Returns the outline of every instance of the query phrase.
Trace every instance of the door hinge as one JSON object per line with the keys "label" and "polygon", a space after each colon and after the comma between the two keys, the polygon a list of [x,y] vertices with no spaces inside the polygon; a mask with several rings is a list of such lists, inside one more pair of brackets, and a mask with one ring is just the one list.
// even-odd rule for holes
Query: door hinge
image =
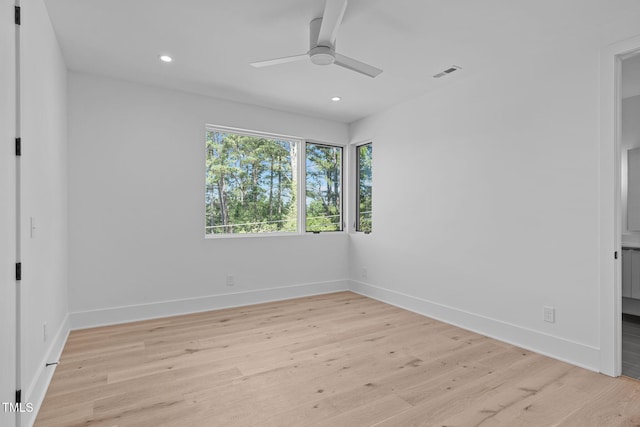
{"label": "door hinge", "polygon": [[14,21],[16,25],[21,25],[21,7],[19,6],[15,6],[14,9]]}
{"label": "door hinge", "polygon": [[616,250],[614,253],[614,259],[616,259],[617,261],[618,257],[618,253]]}
{"label": "door hinge", "polygon": [[22,279],[22,266],[21,262],[17,262],[19,263],[16,263],[16,279],[17,281],[21,281]]}
{"label": "door hinge", "polygon": [[21,139],[20,137],[16,137],[15,140],[15,155],[17,156],[21,156]]}
{"label": "door hinge", "polygon": [[15,399],[17,404],[21,404],[22,402],[22,391],[20,390],[16,390],[15,395]]}

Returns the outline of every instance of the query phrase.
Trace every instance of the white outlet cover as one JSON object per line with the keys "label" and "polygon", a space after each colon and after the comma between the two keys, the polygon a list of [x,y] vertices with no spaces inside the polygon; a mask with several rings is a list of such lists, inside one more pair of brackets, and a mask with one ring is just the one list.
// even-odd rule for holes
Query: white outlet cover
{"label": "white outlet cover", "polygon": [[555,323],[555,308],[551,307],[544,307],[544,313],[543,317],[545,322],[554,323]]}

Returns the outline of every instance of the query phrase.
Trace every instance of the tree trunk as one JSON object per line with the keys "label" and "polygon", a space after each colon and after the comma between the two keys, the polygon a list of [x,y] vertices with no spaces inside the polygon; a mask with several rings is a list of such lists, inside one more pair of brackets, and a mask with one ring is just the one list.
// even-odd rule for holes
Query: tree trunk
{"label": "tree trunk", "polygon": [[226,186],[224,178],[224,175],[221,175],[217,185],[219,194],[221,214],[221,221],[224,226],[224,230],[226,234],[231,232],[231,227],[229,227],[229,216],[227,202]]}

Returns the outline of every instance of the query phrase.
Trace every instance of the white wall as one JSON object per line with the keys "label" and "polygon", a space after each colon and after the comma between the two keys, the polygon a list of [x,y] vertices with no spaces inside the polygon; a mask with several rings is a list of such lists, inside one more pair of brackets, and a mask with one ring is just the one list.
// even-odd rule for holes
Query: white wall
{"label": "white wall", "polygon": [[[509,52],[509,67],[501,72],[471,72],[447,88],[429,93],[351,125],[351,141],[374,140],[373,234],[354,236],[351,243],[351,276],[356,290],[589,368],[599,370],[599,202],[598,196],[599,100],[599,50],[611,41],[573,32],[549,45],[523,45],[520,52]],[[556,323],[546,323],[542,320],[543,306],[556,307]],[[630,25],[615,27],[616,36],[638,30]],[[368,267],[368,279],[361,278],[361,267]]]}
{"label": "white wall", "polygon": [[621,124],[621,204],[622,222],[621,226],[623,234],[622,239],[623,244],[630,244],[636,246],[640,245],[640,231],[628,231],[627,214],[627,176],[628,172],[627,153],[629,149],[640,147],[640,95],[622,99]]}
{"label": "white wall", "polygon": [[[285,134],[345,144],[348,138],[346,125],[278,111],[84,74],[71,73],[69,83],[70,146],[69,153],[70,288],[69,296],[73,327],[77,327],[237,305],[346,288],[348,237],[344,234],[327,234],[304,236],[204,239],[205,124],[212,124]],[[236,286],[226,286],[226,274],[235,275]]]}
{"label": "white wall", "polygon": [[[15,65],[13,8],[14,0],[1,0],[0,6],[0,198],[0,344],[0,402],[14,402],[16,380],[15,371],[15,293],[16,282],[14,274],[16,257],[15,234],[15,158],[13,146],[15,135]],[[0,407],[0,427],[14,426],[15,415],[3,412]]]}
{"label": "white wall", "polygon": [[[41,0],[24,2],[22,9],[21,42],[21,89],[22,135],[23,147],[21,161],[22,193],[22,205],[21,218],[23,279],[22,284],[22,338],[23,342],[22,365],[22,378],[23,400],[37,407],[53,373],[54,367],[45,368],[45,363],[56,360],[68,332],[67,311],[68,260],[67,241],[67,163],[66,68],[44,4]],[[35,217],[36,230],[34,236],[30,235],[30,217]],[[47,322],[47,337],[45,341],[43,326]],[[27,415],[24,426],[31,421]]]}

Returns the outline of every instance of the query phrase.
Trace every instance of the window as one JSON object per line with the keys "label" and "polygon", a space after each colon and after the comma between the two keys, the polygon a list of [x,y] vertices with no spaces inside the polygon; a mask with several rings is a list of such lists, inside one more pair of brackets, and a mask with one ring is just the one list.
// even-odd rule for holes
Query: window
{"label": "window", "polygon": [[206,133],[205,235],[226,235],[339,231],[343,231],[342,206],[342,147],[312,143],[304,143],[297,139],[265,134],[209,127]]}
{"label": "window", "polygon": [[356,191],[357,195],[356,211],[356,231],[361,231],[367,233],[372,232],[372,143],[356,146],[357,182],[357,187]]}
{"label": "window", "polygon": [[306,231],[310,232],[329,231],[343,231],[342,218],[342,147],[306,143]]}
{"label": "window", "polygon": [[206,210],[206,234],[222,234],[284,232],[297,232],[297,226],[297,152],[300,142],[258,135],[234,133],[218,130],[208,130],[206,134],[207,155],[206,160],[206,190],[205,194]]}

